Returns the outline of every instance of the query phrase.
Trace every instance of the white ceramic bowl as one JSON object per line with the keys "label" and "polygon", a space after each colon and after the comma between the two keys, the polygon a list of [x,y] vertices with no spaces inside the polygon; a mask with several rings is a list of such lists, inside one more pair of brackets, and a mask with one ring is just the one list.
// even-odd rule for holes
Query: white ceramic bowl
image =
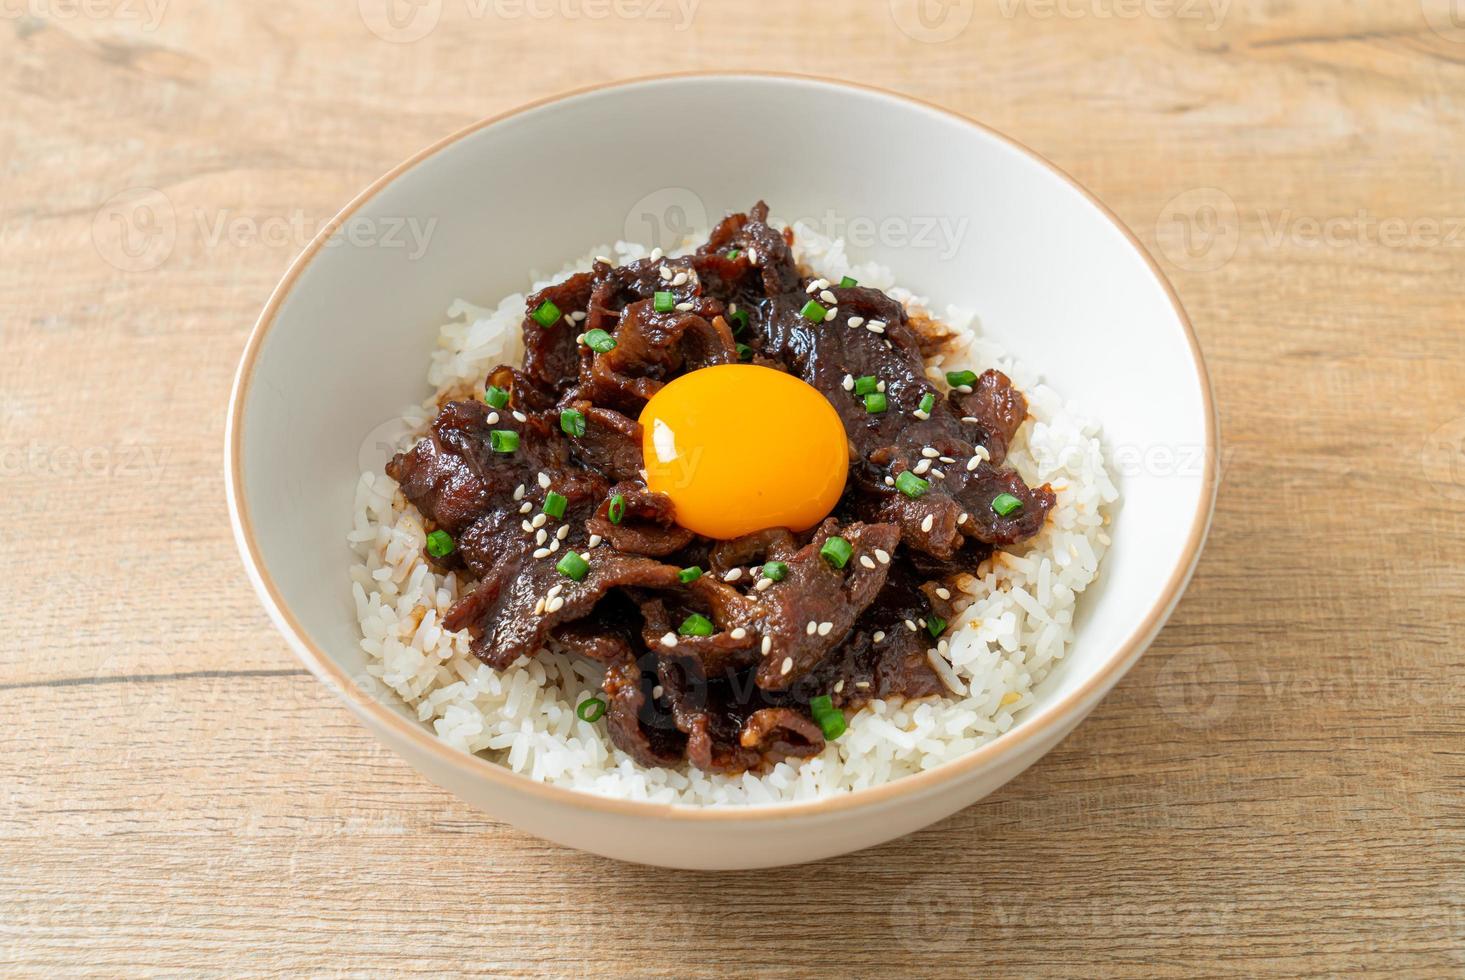
{"label": "white ceramic bowl", "polygon": [[[265,606],[302,661],[345,700],[373,733],[433,781],[501,820],[553,841],[625,860],[690,868],[748,868],[814,860],[883,842],[932,823],[985,796],[1037,760],[1080,721],[1138,658],[1176,604],[1197,559],[1210,518],[1216,477],[1216,429],[1208,383],[1195,338],[1171,288],[1140,245],[1103,206],[1050,164],[990,129],[932,106],[864,87],[792,76],[714,74],[656,78],[575,93],[479,123],[423,151],[366,189],[294,263],[265,308],[244,354],[232,398],[227,453],[229,504],[240,551]],[[347,576],[349,531],[360,448],[374,428],[426,394],[425,367],[447,304],[456,296],[487,303],[526,287],[530,269],[551,271],[593,246],[625,237],[656,244],[763,198],[785,218],[808,217],[852,239],[852,253],[888,264],[913,291],[976,310],[990,333],[1103,424],[1124,493],[1100,583],[1081,599],[1078,637],[1065,664],[1039,688],[1039,702],[1005,735],[953,763],[890,784],[819,802],[748,808],[705,808],[612,800],[541,784],[444,745],[401,704],[373,689],[366,674]]]}

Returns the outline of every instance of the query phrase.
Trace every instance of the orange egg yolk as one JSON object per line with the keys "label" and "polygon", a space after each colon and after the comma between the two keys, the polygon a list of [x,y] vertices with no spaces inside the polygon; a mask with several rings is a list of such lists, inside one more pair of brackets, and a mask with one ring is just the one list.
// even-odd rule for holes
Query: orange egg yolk
{"label": "orange egg yolk", "polygon": [[648,489],[671,497],[679,525],[709,538],[728,539],[773,526],[802,531],[816,524],[833,509],[845,487],[849,461],[847,436],[836,410],[814,387],[791,375],[763,366],[738,364],[707,367],[676,378],[655,394],[640,414]]}

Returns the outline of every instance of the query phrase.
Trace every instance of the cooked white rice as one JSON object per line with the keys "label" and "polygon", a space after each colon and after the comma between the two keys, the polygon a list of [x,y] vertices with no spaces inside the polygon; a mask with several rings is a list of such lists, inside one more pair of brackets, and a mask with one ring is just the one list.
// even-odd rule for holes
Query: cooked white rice
{"label": "cooked white rice", "polygon": [[[443,615],[465,587],[454,574],[436,575],[421,557],[426,537],[421,518],[380,470],[364,472],[357,490],[351,546],[357,556],[350,573],[369,671],[414,709],[444,742],[491,759],[533,779],[620,798],[703,804],[755,804],[827,797],[890,781],[949,761],[1004,733],[1034,700],[1033,688],[1062,660],[1072,640],[1077,598],[1095,578],[1108,543],[1106,509],[1119,497],[1105,465],[1098,425],[1077,413],[1032,373],[978,334],[972,314],[949,306],[939,319],[962,338],[951,354],[928,365],[934,381],[948,368],[1001,369],[1027,394],[1031,415],[1010,448],[1009,461],[1031,486],[1050,482],[1058,498],[1045,530],[1015,552],[1000,553],[957,583],[970,600],[950,635],[946,657],[932,656],[954,694],[945,699],[875,701],[850,717],[848,731],[813,759],[781,763],[763,775],[726,776],[642,767],[610,743],[604,720],[591,724],[576,718],[574,705],[599,689],[599,667],[546,651],[497,672],[470,655],[468,634],[444,631]],[[404,415],[416,439],[435,412],[439,395],[473,386],[496,364],[520,362],[524,295],[514,293],[490,310],[459,300],[451,305],[427,374],[436,394]],[[895,286],[890,270],[873,263],[851,264],[842,243],[796,224],[796,254],[801,263],[836,281],[844,274],[881,288],[913,311],[932,313],[925,300]],[[621,243],[592,252],[626,261],[646,254],[638,245]],[[591,265],[590,255],[534,288]]]}

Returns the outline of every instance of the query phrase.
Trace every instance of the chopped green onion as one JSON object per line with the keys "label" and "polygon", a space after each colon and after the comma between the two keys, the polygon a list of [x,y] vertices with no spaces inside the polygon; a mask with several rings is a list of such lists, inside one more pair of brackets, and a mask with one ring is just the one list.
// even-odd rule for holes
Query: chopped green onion
{"label": "chopped green onion", "polygon": [[928,392],[922,398],[919,404],[919,410],[927,415],[933,410],[935,402],[935,397],[934,393]]}
{"label": "chopped green onion", "polygon": [[562,412],[560,416],[560,426],[563,432],[573,437],[579,437],[584,435],[586,431],[586,420],[584,414],[578,410],[570,409]]}
{"label": "chopped green onion", "polygon": [[781,561],[767,561],[763,567],[762,575],[774,582],[782,581],[786,576],[788,571],[788,565]]}
{"label": "chopped green onion", "polygon": [[508,390],[495,386],[488,386],[485,391],[484,398],[485,402],[494,409],[502,409],[507,405],[510,399],[510,394]]}
{"label": "chopped green onion", "polygon": [[895,485],[899,491],[912,498],[919,498],[927,492],[930,486],[929,482],[909,471],[905,471],[896,476]]}
{"label": "chopped green onion", "polygon": [[493,430],[490,434],[490,446],[493,451],[499,453],[514,453],[520,445],[520,437],[517,432],[510,430]]}
{"label": "chopped green onion", "polygon": [[738,343],[736,347],[739,360],[742,361],[750,360],[753,352],[752,348],[748,344]]}
{"label": "chopped green onion", "polygon": [[839,536],[830,536],[820,550],[820,555],[828,561],[834,568],[843,568],[851,557],[853,549],[848,540]]}
{"label": "chopped green onion", "polygon": [[1008,493],[1001,493],[993,499],[991,506],[993,511],[999,515],[1005,517],[1024,506],[1022,502],[1018,497]]}
{"label": "chopped green onion", "polygon": [[876,392],[864,396],[864,402],[867,413],[873,414],[886,412],[888,408],[887,396],[883,393]]}
{"label": "chopped green onion", "polygon": [[726,258],[730,260],[735,260],[741,253],[741,249],[733,248],[726,253]]}
{"label": "chopped green onion", "polygon": [[803,317],[808,320],[815,323],[823,323],[828,311],[818,302],[811,299],[802,308],[800,312]]}
{"label": "chopped green onion", "polygon": [[829,695],[820,695],[811,699],[809,703],[810,711],[815,721],[820,727],[826,739],[831,740],[836,739],[844,733],[847,727],[843,712],[833,706],[832,699]]}
{"label": "chopped green onion", "polygon": [[598,698],[588,698],[577,705],[576,714],[581,720],[592,723],[600,719],[606,713],[607,707],[606,702]]}
{"label": "chopped green onion", "polygon": [[429,555],[435,558],[441,558],[450,555],[455,549],[455,542],[450,534],[442,530],[435,530],[428,535],[426,541],[426,549]]}
{"label": "chopped green onion", "polygon": [[714,627],[710,619],[698,613],[693,613],[684,620],[678,629],[678,633],[683,636],[699,636],[704,637],[713,635]]}
{"label": "chopped green onion", "polygon": [[556,565],[556,570],[575,581],[583,580],[589,569],[589,564],[581,555],[573,551],[567,551]]}
{"label": "chopped green onion", "polygon": [[858,285],[858,280],[848,276],[843,276],[839,284],[840,288],[850,288]]}
{"label": "chopped green onion", "polygon": [[624,517],[626,505],[624,496],[620,494],[616,494],[611,497],[607,511],[607,515],[611,523],[619,525],[622,521]]}
{"label": "chopped green onion", "polygon": [[862,376],[854,381],[854,391],[855,395],[863,397],[863,396],[877,392],[879,383],[877,377],[873,376]]}
{"label": "chopped green onion", "polygon": [[543,513],[552,518],[558,519],[563,517],[566,509],[567,501],[566,497],[554,491],[549,491],[546,495],[543,505]]}
{"label": "chopped green onion", "polygon": [[669,291],[656,291],[653,296],[654,308],[656,312],[669,312],[674,310],[676,305],[676,300],[674,294]]}
{"label": "chopped green onion", "polygon": [[731,313],[728,318],[734,323],[733,332],[735,335],[740,334],[749,325],[749,315],[746,310],[739,309]]}
{"label": "chopped green onion", "polygon": [[561,310],[550,300],[546,299],[531,315],[534,320],[539,323],[541,327],[547,328],[555,324],[561,318]]}
{"label": "chopped green onion", "polygon": [[973,372],[969,370],[964,371],[946,372],[946,378],[948,383],[951,387],[970,386],[976,381],[978,376]]}
{"label": "chopped green onion", "polygon": [[616,348],[617,342],[609,333],[602,329],[598,328],[585,333],[585,343],[593,350],[599,353],[606,353]]}
{"label": "chopped green onion", "polygon": [[933,615],[926,618],[926,624],[927,630],[933,638],[938,638],[945,630],[947,626],[947,621],[938,616]]}
{"label": "chopped green onion", "polygon": [[680,570],[678,574],[679,581],[684,584],[689,584],[699,579],[703,573],[699,566],[694,565]]}

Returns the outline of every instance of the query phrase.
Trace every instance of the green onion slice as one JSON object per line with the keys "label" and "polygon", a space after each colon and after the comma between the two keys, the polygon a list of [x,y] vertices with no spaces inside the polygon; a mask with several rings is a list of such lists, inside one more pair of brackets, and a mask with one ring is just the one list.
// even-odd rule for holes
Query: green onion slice
{"label": "green onion slice", "polygon": [[583,701],[577,706],[576,713],[581,720],[592,723],[600,719],[606,713],[607,707],[606,702],[598,698],[591,697]]}
{"label": "green onion slice", "polygon": [[549,517],[557,519],[564,517],[568,498],[554,491],[549,491],[546,495],[543,505],[543,512]]}
{"label": "green onion slice", "polygon": [[626,505],[624,496],[620,494],[616,494],[611,497],[607,511],[607,515],[611,523],[619,525],[624,518]]}
{"label": "green onion slice", "polygon": [[858,285],[858,280],[848,276],[843,276],[839,284],[840,288],[850,288]]}
{"label": "green onion slice", "polygon": [[542,327],[548,328],[561,318],[561,310],[550,300],[546,299],[530,316]]}
{"label": "green onion slice", "polygon": [[738,357],[740,361],[746,361],[751,359],[753,352],[752,348],[748,344],[738,343],[736,346]]}
{"label": "green onion slice", "polygon": [[432,532],[426,537],[426,549],[428,554],[435,558],[441,558],[450,555],[455,549],[455,543],[453,537],[445,531],[439,529]]}
{"label": "green onion slice", "polygon": [[656,291],[653,296],[654,308],[656,312],[669,312],[674,310],[676,305],[676,300],[674,294],[669,291]]}
{"label": "green onion slice", "polygon": [[909,471],[904,471],[896,477],[895,484],[898,490],[907,496],[913,498],[919,498],[929,490],[929,482]]}
{"label": "green onion slice", "polygon": [[740,309],[729,314],[728,319],[734,323],[733,331],[735,335],[740,334],[749,325],[749,315],[746,310]]}
{"label": "green onion slice", "polygon": [[586,420],[584,414],[577,410],[569,409],[562,412],[560,416],[560,424],[562,431],[573,437],[585,436],[586,428]]}
{"label": "green onion slice", "polygon": [[510,399],[510,394],[508,390],[495,386],[488,386],[485,390],[484,399],[487,404],[495,409],[503,409],[508,403]]}
{"label": "green onion slice", "polygon": [[555,565],[557,571],[576,581],[580,581],[584,579],[589,569],[589,564],[581,555],[573,551],[567,551]]}
{"label": "green onion slice", "polygon": [[490,446],[493,451],[499,453],[513,453],[518,449],[520,442],[520,437],[517,432],[510,430],[493,430],[490,434]]}
{"label": "green onion slice", "polygon": [[802,308],[800,312],[803,317],[808,320],[815,323],[823,323],[828,311],[818,302],[811,299]]}
{"label": "green onion slice", "polygon": [[598,328],[585,333],[585,344],[598,353],[606,353],[616,348],[617,342],[609,333],[602,329]]}
{"label": "green onion slice", "polygon": [[933,615],[927,617],[927,630],[933,638],[938,638],[945,630],[947,626],[947,621],[938,616]]}
{"label": "green onion slice", "polygon": [[887,397],[884,393],[876,392],[864,396],[864,402],[867,413],[873,414],[886,412],[888,408],[888,402]]}
{"label": "green onion slice", "polygon": [[1001,493],[993,499],[991,506],[993,511],[999,515],[1005,517],[1021,508],[1023,504],[1019,498],[1009,493]]}
{"label": "green onion slice", "polygon": [[726,256],[727,260],[735,260],[741,253],[741,249],[737,248],[733,248],[727,251]]}
{"label": "green onion slice", "polygon": [[820,550],[820,555],[828,561],[834,568],[843,568],[851,557],[853,549],[849,541],[839,536],[830,536]]}
{"label": "green onion slice", "polygon": [[820,695],[811,699],[809,705],[812,717],[819,726],[828,740],[836,739],[844,733],[847,727],[843,712],[833,706],[832,699],[829,695]]}
{"label": "green onion slice", "polygon": [[781,561],[767,561],[763,567],[762,575],[774,582],[782,581],[786,576],[788,572],[788,565]]}
{"label": "green onion slice", "polygon": [[928,392],[922,398],[919,404],[919,410],[924,413],[928,414],[933,410],[935,402],[935,397],[934,393]]}
{"label": "green onion slice", "polygon": [[945,373],[948,384],[952,387],[969,386],[974,384],[978,377],[975,372],[968,370]]}
{"label": "green onion slice", "polygon": [[678,633],[683,636],[698,636],[702,637],[711,636],[714,631],[713,623],[707,617],[697,613],[693,613],[684,620],[678,629]]}
{"label": "green onion slice", "polygon": [[854,390],[855,395],[863,397],[863,396],[878,392],[879,379],[874,376],[863,376],[854,380]]}
{"label": "green onion slice", "polygon": [[679,581],[684,584],[688,584],[697,580],[704,574],[699,566],[694,565],[680,570],[678,574]]}

